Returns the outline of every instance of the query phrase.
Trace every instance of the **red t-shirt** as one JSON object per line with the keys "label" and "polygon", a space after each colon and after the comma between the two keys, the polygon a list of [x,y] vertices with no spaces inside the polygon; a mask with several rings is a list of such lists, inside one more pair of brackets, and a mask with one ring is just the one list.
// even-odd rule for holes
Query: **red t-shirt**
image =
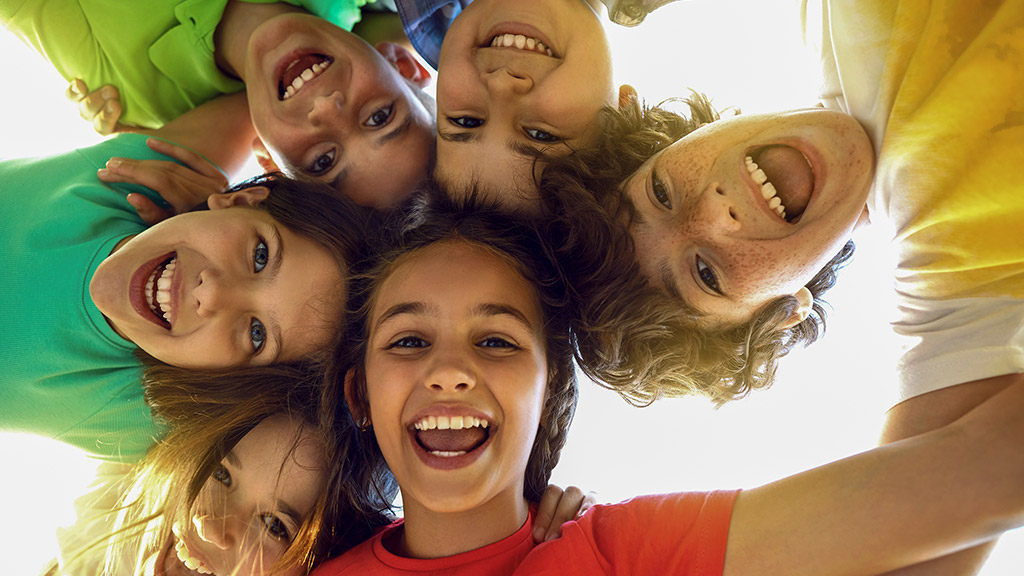
{"label": "red t-shirt", "polygon": [[394,556],[383,547],[382,540],[403,524],[401,519],[344,555],[326,562],[314,571],[313,576],[438,574],[453,575],[521,575],[550,574],[554,576],[591,576],[597,574],[682,574],[693,576],[722,574],[730,520],[738,490],[728,491],[678,493],[638,497],[618,504],[593,506],[581,519],[563,524],[561,539],[534,546],[532,537],[533,509],[528,521],[514,534],[493,544],[458,555],[435,559],[413,559]]}

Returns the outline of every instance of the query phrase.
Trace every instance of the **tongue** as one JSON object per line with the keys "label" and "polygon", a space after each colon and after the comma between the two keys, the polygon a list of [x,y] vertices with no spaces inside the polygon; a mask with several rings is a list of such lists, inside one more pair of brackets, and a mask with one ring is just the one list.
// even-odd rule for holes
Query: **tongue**
{"label": "tongue", "polygon": [[480,445],[487,438],[487,433],[483,428],[475,427],[461,430],[423,430],[417,432],[417,438],[420,443],[427,451],[468,452]]}
{"label": "tongue", "polygon": [[800,152],[788,146],[772,146],[761,151],[754,160],[774,186],[780,199],[786,210],[787,220],[791,220],[802,213],[806,208],[810,199],[814,181],[814,176],[806,159]]}
{"label": "tongue", "polygon": [[286,89],[302,72],[323,60],[322,56],[314,54],[308,54],[300,57],[290,65],[284,72],[281,79],[281,85],[282,89]]}

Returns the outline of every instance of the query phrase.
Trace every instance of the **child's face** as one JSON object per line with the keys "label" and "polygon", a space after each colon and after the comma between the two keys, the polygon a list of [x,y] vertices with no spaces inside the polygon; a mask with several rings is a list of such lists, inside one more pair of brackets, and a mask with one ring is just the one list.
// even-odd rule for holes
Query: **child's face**
{"label": "child's face", "polygon": [[166,220],[127,240],[99,265],[89,286],[92,299],[117,332],[162,362],[186,368],[208,368],[293,361],[303,358],[328,342],[336,328],[335,323],[345,297],[345,279],[337,261],[325,247],[285,228],[265,211],[245,206],[224,206],[232,201],[231,195],[212,196],[210,211],[185,213]]}
{"label": "child's face", "polygon": [[[510,206],[522,208],[537,203],[532,169],[534,157],[523,153],[521,148],[542,149],[550,156],[560,156],[587,144],[597,133],[596,117],[603,106],[615,104],[609,47],[600,19],[583,0],[475,0],[459,16],[446,34],[440,55],[437,91],[438,116],[436,177],[458,189],[472,182],[481,183],[483,192],[494,188]],[[524,47],[502,45],[506,38],[511,39],[521,34]],[[525,194],[513,195],[506,192],[513,185]],[[551,50],[537,48],[537,40]]]}
{"label": "child's face", "polygon": [[[641,267],[654,284],[676,292],[714,322],[736,323],[748,320],[753,312],[772,299],[797,293],[843,246],[864,211],[873,169],[873,149],[861,126],[847,115],[818,108],[777,114],[745,115],[714,122],[679,140],[644,164],[623,186],[637,213],[632,228]],[[775,187],[786,214],[785,218],[763,198],[762,187],[744,161],[750,156]]]}
{"label": "child's face", "polygon": [[478,246],[459,241],[448,241],[419,250],[392,272],[379,288],[370,318],[370,333],[365,368],[370,415],[381,450],[400,485],[407,508],[418,505],[439,513],[458,513],[496,502],[522,501],[524,476],[546,394],[547,370],[541,314],[534,287],[500,258]]}
{"label": "child's face", "polygon": [[[201,490],[192,508],[190,525],[175,525],[173,538],[157,562],[166,576],[200,573],[250,575],[263,575],[284,555],[305,519],[310,516],[317,498],[325,483],[325,461],[322,443],[311,428],[284,415],[275,415],[264,420],[243,437],[221,462]],[[284,574],[304,574],[301,565]]]}
{"label": "child's face", "polygon": [[304,14],[290,14],[272,19],[254,32],[247,52],[246,87],[254,127],[277,167],[290,176],[325,182],[342,191],[364,206],[381,207],[394,205],[412,193],[418,181],[427,175],[434,144],[434,123],[428,111],[414,93],[417,89],[403,79],[418,70],[411,56],[400,50],[399,62],[392,63],[362,39],[319,18]]}

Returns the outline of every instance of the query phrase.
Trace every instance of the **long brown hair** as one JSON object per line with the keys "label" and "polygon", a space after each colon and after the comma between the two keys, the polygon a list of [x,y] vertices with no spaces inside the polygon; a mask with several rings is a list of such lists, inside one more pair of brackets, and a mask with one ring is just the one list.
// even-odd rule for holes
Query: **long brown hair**
{"label": "long brown hair", "polygon": [[[421,249],[440,242],[456,240],[483,247],[509,264],[535,288],[543,315],[545,350],[548,367],[548,396],[526,470],[524,494],[527,499],[539,502],[565,443],[578,398],[577,382],[572,363],[573,354],[569,331],[567,292],[563,276],[547,245],[532,224],[503,212],[474,194],[463,200],[453,200],[432,181],[387,225],[375,251],[360,267],[360,273],[353,278],[347,341],[328,377],[339,389],[349,368],[354,371],[358,401],[352,407],[359,415],[368,413],[363,367],[369,334],[368,321],[379,287],[399,265]],[[361,435],[364,450],[379,455],[380,450],[372,433]]]}

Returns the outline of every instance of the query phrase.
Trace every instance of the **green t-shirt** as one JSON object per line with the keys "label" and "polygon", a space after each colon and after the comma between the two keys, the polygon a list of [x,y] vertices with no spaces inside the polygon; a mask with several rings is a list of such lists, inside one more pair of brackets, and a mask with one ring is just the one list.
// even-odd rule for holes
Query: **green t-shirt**
{"label": "green t-shirt", "polygon": [[[245,84],[220,72],[214,60],[214,34],[228,0],[147,0],[119,2],[88,0],[6,0],[0,3],[0,22],[47,59],[65,79],[82,78],[92,90],[110,83],[119,89],[122,109],[121,123],[148,128],[157,128],[187,111],[217,96],[241,91]],[[347,31],[360,19],[360,9],[368,0],[287,0],[288,4],[297,5]],[[246,0],[268,4],[276,0]]]}
{"label": "green t-shirt", "polygon": [[60,440],[107,460],[137,461],[160,434],[143,399],[140,364],[132,354],[136,347],[115,333],[91,300],[87,287],[96,268],[119,240],[141,231],[145,227],[124,197],[130,192],[154,193],[135,185],[103,184],[95,174],[112,155],[144,159],[168,159],[146,147],[144,135],[125,134],[91,147],[51,157],[0,162],[0,327],[0,429],[29,432]]}

